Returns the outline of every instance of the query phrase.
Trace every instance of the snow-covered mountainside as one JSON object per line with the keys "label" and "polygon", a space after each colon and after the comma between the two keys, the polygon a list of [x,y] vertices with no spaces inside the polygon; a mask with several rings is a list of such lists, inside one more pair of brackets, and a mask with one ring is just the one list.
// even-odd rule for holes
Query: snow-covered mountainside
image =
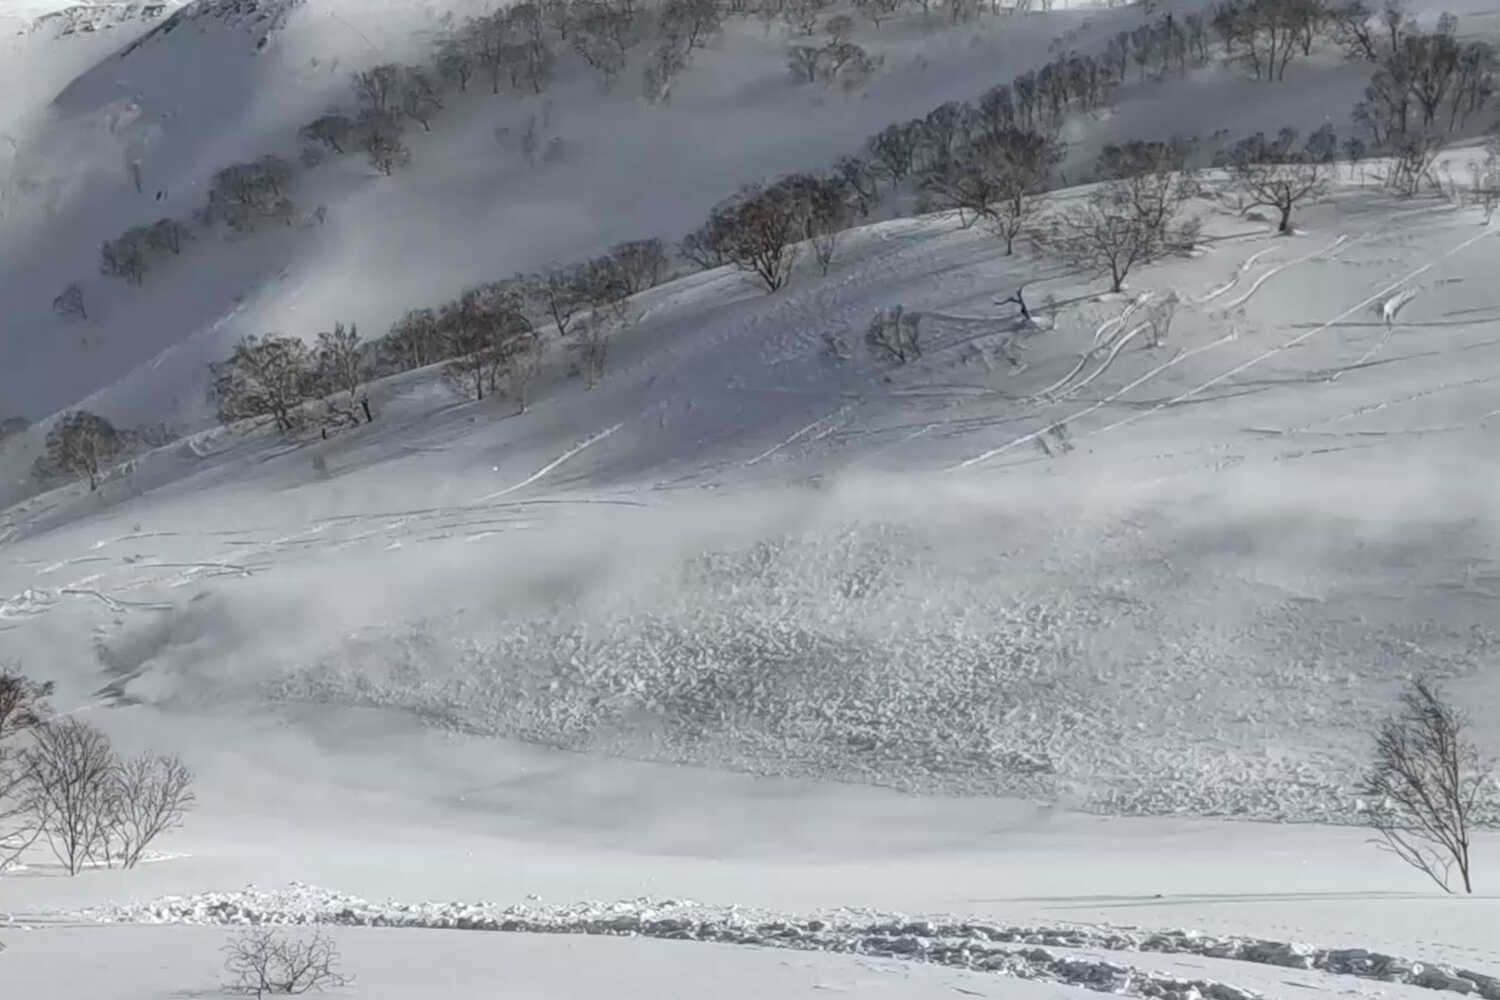
{"label": "snow-covered mountainside", "polygon": [[[478,0],[195,0],[186,3],[0,6],[0,666],[50,684],[58,717],[88,721],[123,751],[178,754],[198,797],[136,869],[89,857],[67,878],[44,838],[0,877],[0,996],[219,996],[221,953],[237,927],[320,925],[357,979],[331,995],[1078,997],[1080,989],[1178,1000],[1261,1000],[1293,988],[1405,1000],[1449,992],[1500,998],[1500,779],[1476,790],[1474,895],[1431,893],[1421,874],[1366,843],[1372,734],[1418,675],[1470,715],[1468,733],[1500,751],[1500,217],[1485,212],[1500,101],[1479,82],[1438,95],[1429,160],[1406,186],[1400,145],[1370,135],[1375,63],[1331,27],[1287,45],[1282,80],[1225,58],[1211,3],[717,7],[702,38],[662,77],[655,33],[610,64],[607,30],[539,7],[545,59],[518,34],[429,93],[404,70],[399,98],[375,74],[386,64],[426,64],[491,5]],[[675,255],[623,290],[617,283],[561,319],[536,303],[536,284],[464,291],[659,238],[672,247],[742,187],[864,153],[884,166],[853,175],[847,229],[798,220],[799,251],[698,268]],[[411,310],[432,309],[450,347],[469,327],[523,315],[528,348],[391,360],[416,341],[384,341],[355,360],[347,395],[329,396],[336,359],[325,335],[315,397],[288,412],[227,399],[223,362],[247,335],[314,340],[338,323],[378,342]],[[954,175],[868,137],[924,115],[924,144],[952,118],[950,145],[971,149],[990,115],[1055,149],[1009,249],[995,219],[973,223]],[[1080,263],[1080,225],[1133,140],[1180,141],[1180,222],[1156,230],[1112,291],[1108,267]],[[1319,182],[1282,225],[1276,207],[1248,203],[1248,160],[1230,155],[1252,134],[1294,129]],[[1461,45],[1500,43],[1500,14],[1488,0],[1413,5],[1399,31],[1450,31]],[[120,429],[104,462],[61,452],[63,414],[79,408]],[[133,227],[155,226],[140,270],[100,251]],[[399,108],[409,162],[371,139]],[[275,391],[308,395],[312,368],[289,370]]]}

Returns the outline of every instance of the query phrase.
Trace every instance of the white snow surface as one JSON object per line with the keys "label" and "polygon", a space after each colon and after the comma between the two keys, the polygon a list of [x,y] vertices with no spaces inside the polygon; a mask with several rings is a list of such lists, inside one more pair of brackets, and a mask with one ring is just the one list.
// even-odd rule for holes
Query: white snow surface
{"label": "white snow surface", "polygon": [[[941,215],[877,222],[848,235],[827,278],[809,263],[774,297],[726,270],[685,277],[638,296],[603,383],[586,392],[554,352],[529,411],[455,401],[432,370],[372,385],[377,422],[322,442],[202,423],[203,366],[241,334],[357,320],[368,331],[471,283],[652,233],[676,237],[735,184],[851,151],[868,131],[1037,64],[1060,31],[1082,46],[1142,17],[1135,7],[983,21],[976,29],[860,28],[889,58],[865,96],[802,91],[785,82],[778,38],[742,24],[696,63],[664,109],[572,79],[542,102],[473,100],[434,127],[410,172],[384,182],[345,162],[305,175],[298,203],[330,206],[327,226],[207,246],[135,291],[91,277],[97,240],[163,210],[186,213],[215,167],[274,149],[340,93],[351,68],[409,53],[442,13],[430,4],[309,0],[227,19],[203,2],[186,30],[15,34],[1,56],[0,159],[0,273],[7,410],[39,417],[82,400],[121,422],[182,421],[188,436],[112,469],[100,491],[22,487],[41,429],[0,453],[12,505],[0,513],[0,658],[58,685],[56,706],[98,722],[125,749],[179,752],[198,774],[199,806],[146,866],[63,878],[42,852],[0,880],[0,995],[123,998],[217,995],[223,923],[330,923],[361,996],[646,996],[1076,997],[1078,989],[1227,1000],[1304,990],[1406,1000],[1451,990],[1492,997],[1500,963],[1500,887],[1481,861],[1473,898],[1444,898],[1364,837],[1356,788],[1371,730],[1408,676],[1429,673],[1472,711],[1478,738],[1500,746],[1500,554],[1496,533],[1500,230],[1441,198],[1398,199],[1347,173],[1287,238],[1206,199],[1202,250],[1139,269],[1122,297]],[[1180,131],[1310,125],[1351,104],[1365,73],[1328,57],[1294,64],[1299,84],[1274,89],[1226,71],[1128,94],[1112,119],[1076,125],[1083,146],[1170,121]],[[858,342],[873,311],[899,304],[923,315],[924,358],[905,368],[823,356],[824,334]],[[571,155],[536,175],[495,145],[494,130],[546,113]],[[47,309],[56,287],[87,274],[99,319],[65,329]],[[120,154],[141,150],[166,209],[127,192]],[[1181,298],[1166,343],[1150,349],[1139,330],[1154,300]],[[1003,302],[1023,282],[1037,323],[1022,325]],[[1460,10],[1467,32],[1494,28],[1483,4]],[[1475,857],[1500,855],[1500,840],[1481,832]],[[1447,154],[1461,177],[1470,147]]]}

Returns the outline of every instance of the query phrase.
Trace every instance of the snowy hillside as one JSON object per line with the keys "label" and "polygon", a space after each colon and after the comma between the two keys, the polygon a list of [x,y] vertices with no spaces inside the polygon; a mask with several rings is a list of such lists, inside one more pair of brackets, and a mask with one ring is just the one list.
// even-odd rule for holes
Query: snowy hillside
{"label": "snowy hillside", "polygon": [[[1500,777],[1481,771],[1473,806],[1474,893],[1450,896],[1369,839],[1371,740],[1413,677],[1434,679],[1487,751],[1500,750],[1500,466],[1493,443],[1500,416],[1500,217],[1485,214],[1483,165],[1500,106],[1485,87],[1442,94],[1439,136],[1404,189],[1399,144],[1370,149],[1351,114],[1376,69],[1322,35],[1290,47],[1280,83],[1204,49],[1131,65],[1101,91],[1098,61],[1119,59],[1118,35],[1212,13],[1206,3],[953,13],[948,3],[843,25],[865,71],[798,82],[795,19],[736,14],[648,101],[640,43],[606,89],[576,43],[557,40],[545,88],[481,73],[407,115],[408,166],[298,137],[319,115],[356,115],[352,73],[425,58],[482,6],[340,0],[197,0],[88,31],[58,31],[50,9],[13,6],[0,129],[0,416],[34,420],[0,442],[0,667],[48,684],[57,718],[95,725],[121,754],[174,753],[193,772],[193,808],[128,870],[90,854],[73,877],[44,837],[0,877],[0,993],[112,998],[227,995],[221,949],[253,927],[321,928],[353,979],[327,995],[355,997],[976,997],[1077,1000],[1087,991],[1180,1000],[1262,1000],[1299,989],[1395,1000],[1462,994],[1500,1000]],[[654,236],[675,244],[741,185],[829,167],[884,129],[1052,66],[1077,75],[1013,254],[991,220],[969,225],[937,170],[890,171],[847,230],[802,232],[761,268],[667,263],[653,279],[577,306],[572,333],[533,309],[532,352],[486,374],[460,354],[392,364],[388,340],[359,358],[342,418],[304,369],[283,375],[303,424],[268,406],[215,419],[236,385],[209,372],[248,334],[312,339],[341,322],[378,342],[407,311],[428,308],[456,342],[471,306],[498,330],[508,299],[459,293]],[[1165,176],[1182,202],[1119,282],[1067,250],[1068,222],[1109,204],[1108,145],[1196,138]],[[1296,148],[1326,140],[1325,157],[1270,163],[1320,183],[1287,212],[1249,202],[1242,138],[1293,127]],[[225,225],[215,174],[273,153],[291,164],[254,226]],[[129,433],[96,469],[46,446],[58,413],[83,406]],[[137,281],[100,274],[100,243],[163,218],[183,223]],[[1478,0],[1454,9],[1461,43],[1500,42],[1498,11]],[[1409,32],[1437,28],[1440,8],[1418,5]],[[0,717],[0,750],[35,737]]]}

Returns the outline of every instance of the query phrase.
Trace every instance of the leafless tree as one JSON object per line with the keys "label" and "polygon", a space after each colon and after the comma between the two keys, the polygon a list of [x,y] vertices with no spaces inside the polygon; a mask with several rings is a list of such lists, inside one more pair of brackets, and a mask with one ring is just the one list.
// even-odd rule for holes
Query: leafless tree
{"label": "leafless tree", "polygon": [[982,215],[1005,244],[1007,255],[1013,254],[1015,239],[1031,226],[1053,170],[1062,157],[1062,147],[1056,142],[1036,133],[1017,129],[1009,129],[981,137],[973,146],[973,168],[982,179],[987,201]]}
{"label": "leafless tree", "polygon": [[605,87],[609,86],[625,66],[627,53],[639,40],[637,28],[637,16],[632,5],[615,5],[602,0],[574,0],[572,29],[569,40],[576,52],[596,73]]}
{"label": "leafless tree", "polygon": [[317,930],[308,935],[296,935],[284,929],[257,925],[238,932],[225,946],[226,991],[258,997],[268,995],[299,995],[312,991],[349,985],[354,980],[340,972],[340,957],[335,943],[324,931]]}
{"label": "leafless tree", "polygon": [[578,370],[585,380],[585,387],[590,390],[601,381],[606,371],[611,323],[616,322],[608,310],[600,307],[592,307],[582,315],[574,326],[573,334],[568,349],[578,357]]}
{"label": "leafless tree", "polygon": [[460,92],[465,92],[473,73],[474,59],[467,37],[456,35],[444,39],[439,47],[436,63],[438,74],[444,80],[457,87]]}
{"label": "leafless tree", "polygon": [[33,681],[8,667],[0,667],[0,874],[38,839],[48,816],[37,813],[25,792],[25,773],[21,765],[21,749],[27,736],[51,717],[52,712],[48,700],[54,686]]}
{"label": "leafless tree", "polygon": [[389,114],[371,113],[361,117],[361,146],[366,153],[370,164],[386,176],[391,176],[395,170],[410,163],[411,155],[410,150],[403,140],[399,126]]}
{"label": "leafless tree", "polygon": [[858,0],[856,6],[865,17],[878,29],[881,22],[895,16],[904,4],[906,0]]}
{"label": "leafless tree", "polygon": [[101,847],[107,864],[117,863],[125,869],[135,868],[148,846],[163,834],[180,826],[187,812],[197,800],[192,789],[193,774],[178,757],[167,755],[146,755],[117,762],[113,766],[105,793],[105,813]]}
{"label": "leafless tree", "polygon": [[788,66],[794,77],[800,81],[810,83],[818,79],[819,66],[823,56],[823,49],[812,45],[793,45],[787,49]]}
{"label": "leafless tree", "polygon": [[658,237],[616,244],[609,253],[617,266],[620,279],[624,281],[626,295],[632,295],[660,284],[666,275],[667,257],[664,245]]}
{"label": "leafless tree", "polygon": [[876,169],[893,184],[901,181],[911,173],[914,167],[917,145],[919,122],[903,124],[893,124],[872,136],[867,142],[868,159],[872,167]]}
{"label": "leafless tree", "polygon": [[536,316],[543,316],[552,321],[560,337],[567,337],[573,318],[587,305],[587,297],[581,286],[580,277],[576,268],[552,267],[545,271],[527,276],[521,282],[529,313]]}
{"label": "leafless tree", "polygon": [[1184,234],[1177,231],[1178,217],[1198,190],[1197,181],[1187,165],[1194,146],[1186,140],[1175,139],[1165,142],[1135,141],[1105,147],[1097,161],[1100,176],[1113,180],[1135,219],[1153,235],[1163,251],[1182,244]]}
{"label": "leafless tree", "polygon": [[1438,186],[1431,170],[1442,147],[1441,140],[1435,136],[1415,133],[1405,137],[1396,144],[1392,152],[1385,178],[1386,184],[1403,197],[1410,198],[1419,193],[1424,184]]}
{"label": "leafless tree", "polygon": [[519,413],[526,413],[529,404],[530,390],[540,373],[543,356],[542,338],[532,330],[518,335],[513,339],[506,362],[505,379],[508,393],[516,401]]}
{"label": "leafless tree", "polygon": [[184,241],[191,237],[187,226],[177,220],[168,217],[160,219],[145,229],[144,238],[147,248],[158,253],[169,253],[179,256]]}
{"label": "leafless tree", "polygon": [[363,417],[365,422],[374,422],[367,397],[361,393],[365,372],[365,348],[355,324],[347,328],[337,322],[333,331],[320,332],[313,353],[317,391],[324,396],[324,418],[327,423],[357,426]]}
{"label": "leafless tree", "polygon": [[87,320],[88,316],[83,288],[81,284],[75,281],[68,284],[59,295],[52,300],[52,310],[61,317],[71,319],[75,318]]}
{"label": "leafless tree", "polygon": [[346,145],[355,131],[355,122],[348,117],[337,113],[330,113],[321,116],[304,126],[300,132],[301,137],[306,140],[323,144],[337,154],[344,154]]}
{"label": "leafless tree", "polygon": [[55,856],[71,876],[77,874],[99,849],[106,835],[111,783],[116,761],[108,740],[100,730],[74,718],[61,718],[32,729],[29,744],[20,755],[24,793],[34,816],[44,817],[43,834]]}
{"label": "leafless tree", "polygon": [[213,378],[213,396],[220,420],[226,423],[244,419],[270,416],[279,431],[288,432],[295,428],[299,410],[316,389],[315,371],[307,345],[299,338],[284,336],[257,337],[253,335],[240,339],[229,359],[211,367]]}
{"label": "leafless tree", "polygon": [[1088,273],[1108,275],[1112,292],[1119,293],[1127,276],[1136,265],[1159,256],[1163,251],[1159,233],[1140,219],[1131,205],[1129,189],[1117,181],[1095,191],[1082,204],[1067,208],[1053,216],[1047,228],[1037,233],[1036,238],[1043,247],[1070,265]]}
{"label": "leafless tree", "polygon": [[1364,0],[1344,0],[1331,6],[1327,9],[1330,36],[1344,51],[1348,58],[1376,62],[1380,57],[1380,41],[1378,37],[1378,28],[1374,22],[1374,12]]}
{"label": "leafless tree", "polygon": [[678,40],[689,50],[705,46],[722,29],[723,13],[715,0],[668,0],[661,8],[660,19],[662,35]]}
{"label": "leafless tree", "polygon": [[100,249],[100,271],[105,275],[122,278],[130,284],[141,284],[149,268],[149,255],[142,228],[135,227],[115,239],[102,243]]}
{"label": "leafless tree", "polygon": [[438,86],[425,69],[418,67],[404,67],[399,82],[400,113],[420,124],[424,131],[431,131],[431,119],[443,106]]}
{"label": "leafless tree", "polygon": [[399,97],[404,68],[395,63],[385,63],[353,74],[354,85],[361,108],[381,113],[394,112]]}
{"label": "leafless tree", "polygon": [[1159,348],[1167,338],[1180,301],[1180,296],[1175,290],[1151,301],[1147,306],[1146,313],[1150,348]]}
{"label": "leafless tree", "polygon": [[870,207],[879,199],[880,194],[877,177],[867,161],[858,156],[845,156],[836,161],[834,171],[854,199],[862,218],[868,216]]}
{"label": "leafless tree", "polygon": [[119,433],[110,422],[94,413],[80,410],[67,413],[59,419],[46,437],[46,463],[53,471],[87,479],[91,491],[96,490],[101,470],[120,452],[121,442]]}
{"label": "leafless tree", "polygon": [[847,15],[840,14],[832,17],[823,25],[823,33],[829,37],[831,44],[837,44],[848,42],[853,33],[855,26],[853,18]]}
{"label": "leafless tree", "polygon": [[730,220],[727,212],[716,209],[704,225],[686,236],[679,242],[677,249],[679,255],[705,271],[732,263],[729,248],[728,232]]}
{"label": "leafless tree", "polygon": [[251,231],[258,220],[265,219],[289,222],[293,207],[285,193],[295,173],[294,165],[278,156],[268,155],[251,162],[232,165],[217,172],[212,178],[207,206],[200,215],[206,223],[222,221],[230,228],[241,231]]}
{"label": "leafless tree", "polygon": [[1274,208],[1279,212],[1278,232],[1285,234],[1292,231],[1292,212],[1299,205],[1322,196],[1326,191],[1333,168],[1331,157],[1315,155],[1307,149],[1294,149],[1295,132],[1286,130],[1274,141],[1259,133],[1239,142],[1230,154],[1229,165],[1237,182],[1248,198],[1243,211],[1262,206]]}
{"label": "leafless tree", "polygon": [[792,196],[784,187],[753,185],[741,190],[737,195],[715,209],[711,223],[722,232],[725,256],[737,267],[756,276],[771,293],[778,290],[789,280],[798,255],[798,242],[805,237],[804,218],[805,207],[801,199]]}
{"label": "leafless tree", "polygon": [[1481,208],[1483,224],[1487,225],[1491,222],[1500,203],[1500,134],[1490,136],[1484,147],[1484,159],[1472,161],[1469,166],[1471,177],[1470,195],[1473,202]]}
{"label": "leafless tree", "polygon": [[497,390],[500,377],[507,372],[518,352],[528,347],[534,337],[534,329],[526,315],[523,289],[514,282],[492,282],[466,291],[460,299],[444,307],[438,318],[448,343],[450,359],[444,369],[444,376],[455,389],[480,401]]}
{"label": "leafless tree", "polygon": [[903,364],[920,358],[922,354],[920,339],[920,314],[905,312],[904,307],[900,305],[875,313],[867,328],[865,340],[868,348],[878,359]]}
{"label": "leafless tree", "polygon": [[1466,894],[1471,892],[1470,845],[1475,810],[1492,767],[1469,735],[1465,715],[1448,703],[1429,681],[1418,678],[1402,694],[1400,711],[1385,721],[1377,735],[1371,767],[1360,792],[1369,799],[1364,815],[1367,824],[1380,836],[1377,843],[1451,893],[1454,873]]}
{"label": "leafless tree", "polygon": [[812,177],[804,188],[804,225],[807,239],[821,274],[827,276],[841,236],[854,222],[854,210],[847,196],[847,189],[841,179]]}
{"label": "leafless tree", "polygon": [[437,315],[432,309],[411,310],[394,324],[388,334],[380,342],[380,364],[396,370],[410,370],[436,363],[444,358],[444,341]]}

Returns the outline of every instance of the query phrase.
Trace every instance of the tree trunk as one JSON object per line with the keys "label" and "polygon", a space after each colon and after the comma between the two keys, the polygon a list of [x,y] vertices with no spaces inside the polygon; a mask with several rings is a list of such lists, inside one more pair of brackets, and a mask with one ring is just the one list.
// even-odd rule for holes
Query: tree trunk
{"label": "tree trunk", "polygon": [[1287,234],[1291,232],[1291,227],[1290,220],[1292,209],[1290,204],[1280,206],[1281,215],[1278,232],[1282,234]]}

